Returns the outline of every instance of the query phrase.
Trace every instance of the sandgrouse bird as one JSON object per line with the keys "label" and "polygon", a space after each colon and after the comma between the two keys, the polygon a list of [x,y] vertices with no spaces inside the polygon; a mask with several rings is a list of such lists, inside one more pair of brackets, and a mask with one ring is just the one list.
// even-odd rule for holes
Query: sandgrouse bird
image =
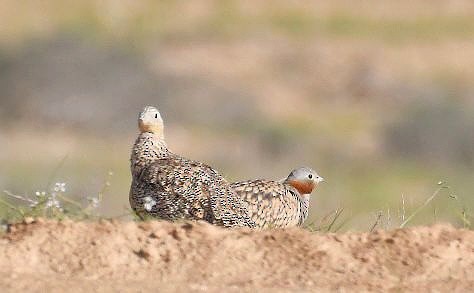
{"label": "sandgrouse bird", "polygon": [[302,167],[292,171],[288,177],[280,181],[262,180],[252,180],[232,183],[231,186],[239,195],[243,199],[248,202],[252,220],[256,222],[256,227],[261,229],[268,228],[283,228],[301,226],[308,216],[310,194],[319,183],[325,180],[311,169],[306,167]]}
{"label": "sandgrouse bird", "polygon": [[246,202],[237,195],[230,185],[220,174],[210,167],[202,163],[190,160],[173,153],[168,149],[164,139],[163,128],[163,121],[159,112],[156,108],[148,106],[143,109],[139,116],[138,123],[140,133],[132,149],[131,160],[132,183],[129,198],[132,209],[142,218],[149,216],[167,220],[185,219],[190,220],[203,220],[216,225],[227,227],[254,227]]}

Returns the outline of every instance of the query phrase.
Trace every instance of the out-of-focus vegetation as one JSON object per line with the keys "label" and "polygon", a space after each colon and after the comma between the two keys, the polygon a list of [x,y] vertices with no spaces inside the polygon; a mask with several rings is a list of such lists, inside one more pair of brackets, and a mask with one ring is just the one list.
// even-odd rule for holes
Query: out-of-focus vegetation
{"label": "out-of-focus vegetation", "polygon": [[[130,177],[128,167],[129,150],[136,134],[136,115],[144,104],[158,105],[165,119],[167,138],[172,149],[188,157],[205,161],[233,180],[258,177],[282,178],[294,167],[309,164],[328,180],[314,193],[310,221],[334,229],[371,229],[374,224],[390,228],[400,224],[430,197],[440,180],[451,188],[443,189],[410,223],[430,223],[447,220],[465,227],[474,209],[474,55],[474,4],[469,1],[364,1],[360,3],[341,1],[271,1],[111,1],[7,1],[0,2],[0,189],[34,198],[36,192],[52,192],[48,182],[66,182],[69,194],[82,203],[100,190],[109,171],[114,172],[109,191],[100,207],[102,215],[117,216],[127,214]],[[5,194],[1,198],[14,205],[20,203]],[[334,224],[331,211],[342,210]],[[7,214],[7,208],[1,206],[0,213]]]}

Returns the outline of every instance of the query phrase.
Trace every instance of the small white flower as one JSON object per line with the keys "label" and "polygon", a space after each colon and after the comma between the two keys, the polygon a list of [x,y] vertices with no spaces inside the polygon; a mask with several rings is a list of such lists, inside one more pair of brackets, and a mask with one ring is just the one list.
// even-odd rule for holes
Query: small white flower
{"label": "small white flower", "polygon": [[40,193],[40,191],[36,191],[35,194],[37,197],[42,197],[46,196],[46,192],[45,191],[41,191]]}
{"label": "small white flower", "polygon": [[48,208],[52,208],[52,207],[56,208],[61,209],[61,205],[60,202],[54,197],[50,197],[52,198],[49,198],[45,205]]}
{"label": "small white flower", "polygon": [[89,197],[87,198],[90,204],[93,208],[97,208],[99,206],[99,202],[100,203],[98,198],[96,197]]}
{"label": "small white flower", "polygon": [[149,196],[144,198],[144,207],[146,211],[150,212],[155,205],[156,205],[156,201],[150,197]]}
{"label": "small white flower", "polygon": [[59,182],[55,184],[54,190],[55,192],[59,192],[64,193],[66,190],[66,183],[59,183]]}

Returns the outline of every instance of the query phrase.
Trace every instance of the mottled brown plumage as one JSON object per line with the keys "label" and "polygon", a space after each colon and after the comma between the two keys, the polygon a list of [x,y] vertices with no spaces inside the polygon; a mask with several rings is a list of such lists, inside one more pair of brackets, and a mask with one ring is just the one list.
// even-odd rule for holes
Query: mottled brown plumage
{"label": "mottled brown plumage", "polygon": [[301,226],[308,216],[310,194],[318,183],[322,182],[324,179],[315,172],[309,168],[304,167],[295,170],[284,180],[280,181],[262,180],[254,180],[232,183],[231,186],[239,195],[243,199],[249,204],[252,220],[254,220],[258,228],[281,228]]}
{"label": "mottled brown plumage", "polygon": [[163,124],[160,114],[155,107],[147,107],[140,113],[139,124],[140,133],[133,147],[131,158],[132,183],[130,193],[130,203],[132,208],[142,217],[150,216],[167,220],[187,219],[192,220],[203,220],[216,225],[227,227],[255,227],[254,223],[250,218],[247,203],[238,196],[227,181],[212,168],[202,163],[186,159],[169,151],[164,140],[163,131]]}

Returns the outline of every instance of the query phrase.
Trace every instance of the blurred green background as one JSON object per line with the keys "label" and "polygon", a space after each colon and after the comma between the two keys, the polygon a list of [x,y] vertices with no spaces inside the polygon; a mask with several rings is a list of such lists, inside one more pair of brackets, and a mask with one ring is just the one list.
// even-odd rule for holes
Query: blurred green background
{"label": "blurred green background", "polygon": [[[328,180],[313,194],[310,221],[319,221],[333,210],[344,207],[343,219],[349,220],[342,230],[368,230],[381,213],[380,227],[395,227],[437,189],[439,181],[445,181],[452,188],[443,192],[413,221],[414,225],[448,221],[462,226],[460,212],[474,210],[474,3],[470,1],[184,1],[51,1],[29,1],[1,0],[0,8],[0,189],[25,195],[49,189],[52,182],[67,182],[67,194],[81,200],[98,192],[108,179],[111,185],[100,208],[102,215],[117,216],[128,214],[129,152],[137,133],[136,122],[138,111],[146,104],[158,106],[165,121],[168,144],[172,150],[187,157],[208,162],[231,180],[286,177],[292,168],[304,165],[312,167]],[[109,170],[115,174],[107,179]]]}

